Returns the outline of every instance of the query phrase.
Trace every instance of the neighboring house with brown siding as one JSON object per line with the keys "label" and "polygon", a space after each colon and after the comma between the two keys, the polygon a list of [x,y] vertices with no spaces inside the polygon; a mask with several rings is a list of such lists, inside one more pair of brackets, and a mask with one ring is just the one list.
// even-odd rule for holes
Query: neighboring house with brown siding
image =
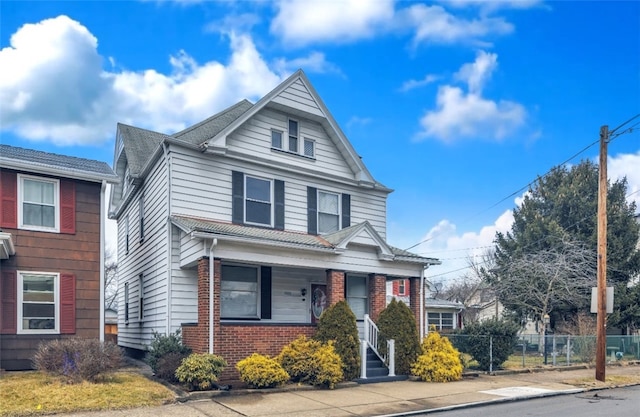
{"label": "neighboring house with brown siding", "polygon": [[107,163],[4,145],[0,145],[0,284],[0,368],[8,370],[30,369],[32,356],[41,342],[64,337],[104,338],[103,301],[104,226],[105,214],[103,209],[107,183],[117,183],[117,177]]}
{"label": "neighboring house with brown siding", "polygon": [[[235,362],[255,352],[274,355],[300,334],[313,335],[317,318],[325,307],[346,299],[362,326],[365,313],[375,319],[386,304],[386,280],[405,278],[417,289],[426,268],[440,262],[395,248],[386,243],[386,201],[391,190],[374,179],[302,71],[298,71],[253,105],[246,99],[203,121],[171,136],[122,124],[118,125],[113,167],[123,182],[113,191],[109,216],[118,221],[119,322],[118,341],[121,346],[141,353],[146,350],[155,332],[172,333],[181,328],[184,342],[198,352],[212,352],[223,356],[230,364],[226,372],[233,372]],[[421,312],[418,291],[414,291],[410,302],[417,318]]]}

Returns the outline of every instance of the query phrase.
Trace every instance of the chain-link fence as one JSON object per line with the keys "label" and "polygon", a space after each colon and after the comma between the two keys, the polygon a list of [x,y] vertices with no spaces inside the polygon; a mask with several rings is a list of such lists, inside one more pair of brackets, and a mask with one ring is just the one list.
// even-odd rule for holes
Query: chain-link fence
{"label": "chain-link fence", "polygon": [[[520,335],[513,345],[510,339],[503,336],[489,336],[449,334],[445,335],[460,352],[470,354],[471,360],[464,364],[467,369],[477,367],[491,371],[501,368],[524,368],[542,366],[564,366],[589,363],[595,362],[596,352],[596,336],[546,335]],[[607,362],[615,362],[621,360],[635,360],[640,359],[640,336],[618,336],[606,335],[606,348]]]}

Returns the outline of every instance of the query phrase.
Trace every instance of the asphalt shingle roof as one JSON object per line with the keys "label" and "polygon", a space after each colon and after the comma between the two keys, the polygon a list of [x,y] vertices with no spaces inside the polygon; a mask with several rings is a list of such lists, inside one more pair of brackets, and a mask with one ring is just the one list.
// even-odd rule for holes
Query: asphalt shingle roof
{"label": "asphalt shingle roof", "polygon": [[2,159],[18,161],[36,166],[72,172],[88,173],[102,176],[106,179],[114,180],[118,178],[110,166],[104,162],[95,160],[57,154],[41,151],[6,145],[0,145],[0,158]]}
{"label": "asphalt shingle roof", "polygon": [[197,124],[172,135],[175,138],[195,145],[199,145],[215,136],[253,106],[252,103],[245,99]]}
{"label": "asphalt shingle roof", "polygon": [[131,176],[139,176],[142,172],[142,170],[152,156],[155,150],[168,136],[160,133],[119,123],[118,126],[118,131],[122,136],[123,145],[124,147]]}

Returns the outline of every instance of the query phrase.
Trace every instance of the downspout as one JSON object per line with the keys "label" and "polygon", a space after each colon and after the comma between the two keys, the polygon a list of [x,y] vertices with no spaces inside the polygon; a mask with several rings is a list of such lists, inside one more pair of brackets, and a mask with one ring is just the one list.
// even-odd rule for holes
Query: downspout
{"label": "downspout", "polygon": [[429,266],[424,266],[421,272],[420,283],[420,294],[419,307],[420,313],[419,311],[420,334],[420,340],[422,341],[424,337],[424,314],[425,316],[424,307],[424,291],[425,271]]}
{"label": "downspout", "polygon": [[167,208],[168,212],[167,217],[167,284],[167,312],[166,316],[167,320],[166,325],[166,334],[168,335],[172,333],[172,254],[172,226],[171,222],[172,208],[172,194],[171,181],[172,175],[171,170],[171,166],[168,155],[168,150],[165,142],[162,143],[164,157],[167,168]]}
{"label": "downspout", "polygon": [[213,238],[212,241],[209,252],[209,319],[209,353],[212,354],[214,353],[214,334],[213,336],[214,330],[214,249],[218,242],[217,238]]}
{"label": "downspout", "polygon": [[100,273],[99,277],[100,285],[100,297],[99,336],[99,341],[104,342],[105,338],[105,262],[105,225],[106,219],[105,196],[107,184],[106,180],[102,180],[100,195]]}

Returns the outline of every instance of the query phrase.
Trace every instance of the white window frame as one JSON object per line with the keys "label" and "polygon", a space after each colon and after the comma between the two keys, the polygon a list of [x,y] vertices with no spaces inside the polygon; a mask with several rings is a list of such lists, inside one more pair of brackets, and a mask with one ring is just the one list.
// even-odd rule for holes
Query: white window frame
{"label": "white window frame", "polygon": [[332,231],[328,232],[320,229],[320,214],[331,215],[337,215],[334,213],[325,213],[320,210],[320,193],[327,194],[337,196],[337,209],[338,227],[336,231],[338,231],[342,229],[342,206],[341,208],[342,201],[341,194],[339,193],[318,189],[317,192],[317,230],[318,234],[323,234],[336,232]]}
{"label": "white window frame", "polygon": [[[55,179],[34,176],[21,174],[18,174],[18,229],[52,232],[60,233],[60,184],[59,180]],[[46,183],[52,183],[54,186],[54,227],[49,227],[24,224],[24,179]]]}
{"label": "white window frame", "polygon": [[407,295],[406,292],[406,281],[405,279],[401,279],[400,281],[399,279],[398,290],[398,295],[403,296]]}
{"label": "white window frame", "polygon": [[[259,176],[244,174],[244,182],[243,186],[244,190],[243,201],[244,207],[244,220],[243,218],[245,224],[270,227],[273,227],[274,221],[274,208],[275,204],[274,187],[274,180],[272,179],[260,177]],[[247,180],[250,178],[268,182],[270,189],[270,199],[269,203],[270,207],[270,220],[268,224],[264,223],[252,222],[247,220],[247,216],[248,210],[247,205],[247,201],[253,201],[265,204],[267,202],[261,200],[251,199],[247,197]]]}
{"label": "white window frame", "polygon": [[[361,274],[347,274],[345,283],[346,289],[346,300],[351,309],[350,299],[365,299],[365,310],[363,314],[369,314],[369,281],[368,276]],[[348,281],[355,278],[360,279],[364,279],[365,295],[363,296],[354,295],[349,292],[350,287]],[[356,315],[357,320],[363,320],[363,317],[359,317]]]}
{"label": "white window frame", "polygon": [[[308,158],[316,159],[315,158],[315,153],[316,149],[315,145],[316,141],[305,137],[304,139],[303,137],[302,155]],[[310,142],[312,149],[312,151],[310,155],[306,153],[306,144]]]}
{"label": "white window frame", "polygon": [[[287,146],[286,150],[291,153],[300,154],[300,123],[298,119],[288,118],[287,129]],[[295,122],[297,127],[297,131],[293,135],[290,129],[291,122]],[[295,138],[297,146],[295,150],[291,150],[291,138]]]}
{"label": "white window frame", "polygon": [[[452,330],[456,329],[456,315],[452,312],[427,311],[427,329],[432,325],[434,325],[438,331],[445,330]],[[443,327],[443,314],[451,314],[451,327]],[[430,314],[436,315],[437,313],[438,317],[437,322],[431,320],[429,317]]]}
{"label": "white window frame", "polygon": [[[17,334],[60,334],[60,274],[53,272],[31,271],[17,271]],[[23,329],[23,320],[24,286],[23,281],[25,275],[30,275],[48,277],[54,277],[54,329]]]}
{"label": "white window frame", "polygon": [[232,280],[225,280],[224,273],[221,273],[220,303],[221,307],[220,318],[224,320],[257,320],[261,319],[261,280],[261,269],[259,266],[253,265],[229,263],[225,263],[221,268],[221,272],[224,267],[242,267],[256,270],[256,304],[255,302],[256,311],[256,315],[238,316],[231,317],[227,316],[223,316],[222,310],[222,306],[224,302],[224,295],[227,290],[222,290],[223,282]]}
{"label": "white window frame", "polygon": [[[285,136],[283,131],[276,129],[271,129],[271,147],[274,149],[283,150],[285,141],[284,140]],[[273,140],[274,134],[279,134],[280,136],[280,146],[274,146],[274,142]]]}

